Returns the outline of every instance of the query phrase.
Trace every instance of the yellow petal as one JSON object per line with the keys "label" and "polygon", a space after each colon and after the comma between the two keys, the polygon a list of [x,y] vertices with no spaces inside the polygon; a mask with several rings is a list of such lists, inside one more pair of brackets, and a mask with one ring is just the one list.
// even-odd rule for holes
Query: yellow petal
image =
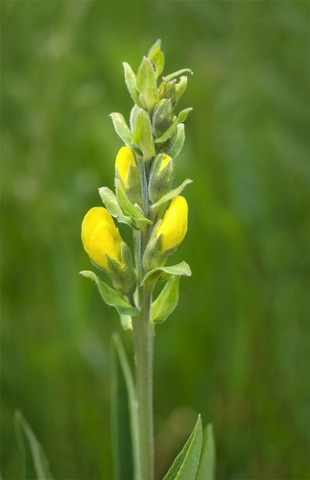
{"label": "yellow petal", "polygon": [[130,165],[136,166],[135,158],[133,153],[130,148],[129,149],[126,145],[119,150],[119,151],[116,157],[115,163],[115,167],[117,168],[119,175],[125,186],[128,182],[128,177]]}
{"label": "yellow petal", "polygon": [[93,207],[88,211],[83,220],[82,225],[82,240],[84,248],[87,253],[94,262],[100,266],[108,270],[107,260],[106,255],[120,261],[121,248],[120,247],[122,239],[109,212],[103,207]]}
{"label": "yellow petal", "polygon": [[176,196],[172,201],[169,207],[164,216],[161,224],[158,229],[156,233],[156,238],[162,233],[162,250],[164,251],[174,247],[181,243],[185,236],[187,230],[188,210],[188,206],[185,198],[181,196]]}

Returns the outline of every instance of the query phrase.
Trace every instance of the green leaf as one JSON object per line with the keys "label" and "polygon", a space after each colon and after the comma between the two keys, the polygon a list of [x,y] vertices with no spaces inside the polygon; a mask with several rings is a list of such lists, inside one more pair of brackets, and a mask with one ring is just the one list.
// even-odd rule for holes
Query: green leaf
{"label": "green leaf", "polygon": [[215,445],[213,432],[213,428],[211,424],[208,424],[204,431],[202,451],[197,473],[196,480],[215,480]]}
{"label": "green leaf", "polygon": [[111,353],[112,359],[112,427],[115,473],[116,479],[121,480],[125,478],[129,480],[135,478],[136,480],[141,479],[141,475],[139,471],[139,453],[138,430],[138,423],[136,405],[136,397],[134,383],[132,373],[119,335],[113,334]]}
{"label": "green leaf", "polygon": [[117,197],[120,204],[124,212],[132,218],[137,221],[144,222],[151,224],[152,224],[152,221],[144,216],[138,207],[131,203],[129,199],[120,182],[118,180],[116,183],[116,187]]}
{"label": "green leaf", "polygon": [[99,188],[99,193],[102,200],[110,214],[117,219],[119,223],[123,223],[133,227],[133,224],[130,218],[124,215],[122,210],[119,204],[116,196],[112,190],[111,190],[107,187],[103,187]]}
{"label": "green leaf", "polygon": [[125,78],[125,81],[129,92],[133,100],[137,105],[141,107],[141,102],[140,104],[139,95],[136,86],[136,76],[131,67],[128,63],[124,62],[123,62]]}
{"label": "green leaf", "polygon": [[172,275],[177,276],[191,276],[191,271],[189,265],[184,261],[183,261],[175,265],[169,266],[157,267],[146,274],[144,278],[141,283],[141,286],[147,283],[152,282],[156,280],[165,280]]}
{"label": "green leaf", "polygon": [[177,102],[182,96],[186,89],[188,81],[188,77],[186,76],[182,76],[179,80],[175,87],[176,99]]}
{"label": "green leaf", "polygon": [[25,436],[27,440],[30,448],[34,471],[38,480],[52,480],[53,478],[49,468],[49,463],[47,459],[43,449],[41,445],[38,441],[30,426],[23,415],[20,411],[15,411],[15,423],[16,433],[19,445],[22,451],[22,454],[25,465],[25,478],[29,478],[27,474],[26,467],[27,462],[26,453],[26,448],[24,438]]}
{"label": "green leaf", "polygon": [[166,82],[168,82],[174,79],[179,76],[183,73],[187,72],[188,73],[193,74],[192,70],[188,68],[184,68],[184,69],[179,70],[165,77],[163,77],[163,81]]}
{"label": "green leaf", "polygon": [[164,59],[164,54],[161,50],[161,40],[157,40],[153,46],[150,49],[148,53],[148,58],[150,59],[154,66],[157,78],[159,77],[163,70],[165,57]]}
{"label": "green leaf", "polygon": [[170,148],[168,152],[168,153],[170,157],[174,158],[179,154],[182,149],[185,139],[185,129],[184,124],[180,123],[182,124],[178,124],[177,129],[177,133],[176,138]]}
{"label": "green leaf", "polygon": [[103,282],[99,278],[96,274],[91,271],[81,271],[80,274],[87,278],[89,278],[95,282],[101,296],[105,303],[116,308],[120,315],[126,315],[135,316],[139,314],[138,308],[130,304],[126,297],[114,289]]}
{"label": "green leaf", "polygon": [[177,117],[172,123],[168,129],[159,137],[155,139],[155,143],[162,143],[169,139],[177,129],[179,119]]}
{"label": "green leaf", "polygon": [[111,118],[116,132],[126,145],[130,147],[132,144],[132,134],[127,124],[125,119],[122,114],[115,112],[114,112],[110,114]]}
{"label": "green leaf", "polygon": [[145,102],[149,111],[153,111],[152,110],[156,102],[157,103],[159,99],[159,95],[157,90],[156,79],[156,74],[150,59],[146,57],[144,57],[139,67],[137,74],[136,84],[138,92],[142,95]]}
{"label": "green leaf", "polygon": [[135,126],[134,131],[132,137],[132,141],[141,151],[143,155],[143,159],[146,161],[151,159],[155,154],[155,148],[152,133],[152,128],[151,124],[150,119],[147,113],[144,109],[140,109],[135,116]]}
{"label": "green leaf", "polygon": [[166,194],[159,200],[154,204],[153,204],[151,208],[154,209],[155,209],[159,206],[168,201],[179,195],[185,187],[187,185],[193,182],[189,179],[186,179],[180,186],[172,190],[171,190]]}
{"label": "green leaf", "polygon": [[183,123],[186,119],[188,115],[188,114],[194,109],[190,107],[188,108],[187,108],[181,111],[180,112],[178,115],[178,121],[179,123]]}
{"label": "green leaf", "polygon": [[172,466],[166,475],[163,480],[195,480],[196,476],[196,472],[198,467],[202,444],[202,427],[200,414],[195,426],[189,438],[184,446],[182,450],[176,458]]}
{"label": "green leaf", "polygon": [[168,317],[174,310],[178,304],[179,300],[179,276],[171,276],[158,296],[151,306],[151,320],[155,323],[161,323],[165,321]]}

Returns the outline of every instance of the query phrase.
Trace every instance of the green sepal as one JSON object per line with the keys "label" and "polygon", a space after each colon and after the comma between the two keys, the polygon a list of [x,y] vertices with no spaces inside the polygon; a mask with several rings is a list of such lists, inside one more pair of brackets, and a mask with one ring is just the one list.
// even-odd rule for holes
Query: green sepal
{"label": "green sepal", "polygon": [[119,204],[116,196],[113,191],[106,187],[100,187],[99,190],[99,194],[102,200],[108,211],[112,216],[116,218],[119,223],[123,223],[128,225],[134,227],[133,223],[130,217],[124,215],[122,210]]}
{"label": "green sepal", "polygon": [[[38,480],[53,480],[53,477],[50,471],[48,460],[42,447],[24,416],[20,411],[16,411],[14,417],[14,423],[17,440],[21,452],[23,467],[23,478],[34,478],[34,474]],[[31,452],[32,462],[29,461],[28,456]],[[29,464],[32,463],[33,467],[30,472]],[[26,446],[25,437],[28,443]]]}
{"label": "green sepal", "polygon": [[204,430],[202,450],[198,468],[197,475],[195,480],[215,480],[215,467],[216,459],[215,444],[212,424],[208,424]]}
{"label": "green sepal", "polygon": [[162,143],[169,139],[174,133],[176,131],[179,121],[180,120],[176,117],[170,126],[160,137],[155,139],[155,143]]}
{"label": "green sepal", "polygon": [[153,65],[155,70],[156,76],[158,78],[162,72],[164,67],[164,63],[165,59],[164,54],[161,50],[161,41],[159,38],[150,49],[148,53],[148,57],[151,61]]}
{"label": "green sepal", "polygon": [[143,157],[145,161],[151,160],[155,154],[155,148],[152,133],[152,128],[151,124],[150,119],[147,113],[144,109],[139,109],[135,117],[135,124],[132,139],[133,144],[137,146],[141,150]]}
{"label": "green sepal", "polygon": [[141,104],[139,98],[139,94],[137,90],[136,83],[136,76],[131,67],[127,62],[123,62],[125,78],[126,85],[129,92],[132,98],[135,103],[136,104],[141,107]]}
{"label": "green sepal", "polygon": [[173,158],[174,158],[179,154],[182,149],[185,139],[185,128],[183,123],[177,125],[176,137],[173,142],[168,151],[168,154]]}
{"label": "green sepal", "polygon": [[137,74],[136,83],[136,87],[138,91],[142,96],[146,104],[149,111],[152,111],[154,105],[158,102],[159,98],[156,82],[156,74],[150,59],[146,57],[144,57],[139,67]]}
{"label": "green sepal", "polygon": [[120,337],[117,333],[112,336],[111,351],[112,375],[112,433],[114,460],[115,476],[116,480],[120,480],[126,478],[131,479],[135,478],[136,480],[141,478],[139,462],[139,452],[138,424],[135,387],[132,372]]}
{"label": "green sepal", "polygon": [[162,480],[195,480],[202,446],[202,436],[203,436],[201,419],[200,414],[195,426],[191,434],[180,453],[176,458],[168,472]]}
{"label": "green sepal", "polygon": [[184,261],[172,266],[163,266],[157,267],[147,273],[143,279],[140,285],[141,287],[145,284],[153,283],[158,280],[165,280],[171,276],[191,276],[191,271],[189,265]]}
{"label": "green sepal", "polygon": [[174,310],[178,304],[179,300],[179,284],[180,276],[171,276],[156,299],[153,302],[151,306],[151,320],[155,323],[161,323],[165,321],[168,317]]}
{"label": "green sepal", "polygon": [[114,112],[110,114],[111,118],[116,132],[123,141],[127,146],[131,147],[132,143],[132,134],[129,127],[128,126],[125,119],[122,114],[115,112]]}
{"label": "green sepal", "polygon": [[110,256],[106,255],[108,267],[109,269],[108,273],[112,280],[114,288],[121,293],[126,296],[131,297],[136,289],[137,283],[136,273],[132,263],[131,252],[128,246],[125,242],[121,242],[121,262],[118,261]]}
{"label": "green sepal", "polygon": [[137,316],[139,312],[138,308],[130,304],[126,297],[117,291],[100,280],[98,276],[94,272],[90,271],[81,271],[80,274],[87,278],[89,278],[95,282],[102,298],[107,305],[115,307],[120,315],[124,315]]}
{"label": "green sepal", "polygon": [[152,164],[149,180],[149,184],[148,188],[149,196],[152,202],[156,202],[161,198],[168,192],[171,187],[175,171],[174,164],[173,160],[168,156],[169,160],[163,168],[161,168],[161,164],[163,160],[167,155],[165,154],[158,154],[155,158]]}
{"label": "green sepal", "polygon": [[158,208],[159,206],[168,201],[179,195],[185,187],[187,185],[193,182],[191,181],[193,180],[187,179],[183,181],[181,185],[180,185],[176,188],[172,190],[171,190],[166,194],[159,200],[154,204],[151,207],[153,210]]}
{"label": "green sepal", "polygon": [[145,222],[151,224],[152,224],[152,221],[144,216],[138,207],[132,203],[130,201],[120,181],[116,180],[116,193],[118,201],[124,213],[128,215],[133,219],[140,222]]}
{"label": "green sepal", "polygon": [[168,82],[172,80],[186,72],[187,73],[193,74],[192,70],[188,68],[184,68],[184,69],[179,70],[170,74],[167,76],[163,77],[163,82],[167,83]]}

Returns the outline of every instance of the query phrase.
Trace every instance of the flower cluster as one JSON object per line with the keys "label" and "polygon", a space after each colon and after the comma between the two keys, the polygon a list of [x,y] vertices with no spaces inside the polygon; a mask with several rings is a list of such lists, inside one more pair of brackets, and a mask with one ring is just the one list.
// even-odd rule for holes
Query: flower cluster
{"label": "flower cluster", "polygon": [[[183,69],[164,77],[158,82],[164,66],[164,55],[161,49],[160,41],[157,41],[143,59],[136,74],[128,64],[124,62],[125,81],[134,103],[128,124],[120,113],[112,113],[111,116],[115,130],[125,144],[118,152],[115,162],[115,191],[105,187],[98,189],[105,207],[92,207],[85,216],[82,225],[82,241],[85,250],[94,264],[105,271],[111,279],[114,289],[103,282],[92,272],[81,272],[94,279],[104,300],[117,308],[120,314],[137,315],[139,311],[139,299],[137,293],[139,286],[146,284],[152,289],[158,279],[167,279],[191,274],[186,262],[170,267],[165,267],[167,258],[178,246],[184,238],[187,230],[188,207],[185,198],[179,195],[190,180],[186,180],[178,187],[173,189],[172,184],[175,171],[175,158],[181,151],[185,138],[184,123],[191,108],[183,109],[177,115],[174,110],[186,88],[189,69]],[[112,217],[120,223],[126,224],[133,230],[134,244],[134,256],[122,237]]]}

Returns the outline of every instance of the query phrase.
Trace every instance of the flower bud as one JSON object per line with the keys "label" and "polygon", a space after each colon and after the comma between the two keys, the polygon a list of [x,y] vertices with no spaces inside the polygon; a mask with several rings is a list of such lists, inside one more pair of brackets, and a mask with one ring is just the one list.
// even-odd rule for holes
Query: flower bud
{"label": "flower bud", "polygon": [[120,180],[127,195],[130,201],[135,204],[135,203],[142,204],[141,194],[141,190],[140,177],[139,171],[134,154],[130,148],[124,145],[119,151],[116,157],[115,164],[115,178]]}
{"label": "flower bud", "polygon": [[168,192],[171,187],[172,182],[174,174],[174,165],[173,161],[171,157],[165,154],[159,154],[155,159],[152,165],[149,182],[149,196],[151,200],[155,203],[164,195]]}
{"label": "flower bud", "polygon": [[188,206],[185,198],[181,196],[176,196],[172,201],[163,218],[162,222],[157,230],[155,234],[155,239],[161,235],[161,251],[165,251],[176,248],[180,244],[184,238],[187,230],[188,216]]}
{"label": "flower bud", "polygon": [[95,263],[107,271],[109,270],[107,259],[107,255],[119,262],[121,261],[121,247],[122,239],[118,230],[115,225],[111,216],[104,207],[92,207],[86,214],[82,223],[82,241],[85,251],[93,261]]}
{"label": "flower bud", "polygon": [[154,229],[144,254],[143,260],[146,271],[150,271],[155,268],[164,265],[167,258],[178,246],[184,238],[187,230],[188,207],[185,198],[181,196],[178,196],[173,199],[162,220],[158,222],[158,226]]}
{"label": "flower bud", "polygon": [[172,105],[170,99],[163,99],[156,105],[154,109],[153,120],[152,125],[153,123],[153,130],[155,137],[161,137],[165,131],[169,128],[172,123],[174,114]]}
{"label": "flower bud", "polygon": [[105,270],[109,274],[116,289],[125,295],[132,295],[136,287],[136,275],[133,267],[129,248],[123,240],[108,211],[103,207],[93,207],[88,211],[83,220],[82,225],[82,241],[85,250],[94,263]]}

